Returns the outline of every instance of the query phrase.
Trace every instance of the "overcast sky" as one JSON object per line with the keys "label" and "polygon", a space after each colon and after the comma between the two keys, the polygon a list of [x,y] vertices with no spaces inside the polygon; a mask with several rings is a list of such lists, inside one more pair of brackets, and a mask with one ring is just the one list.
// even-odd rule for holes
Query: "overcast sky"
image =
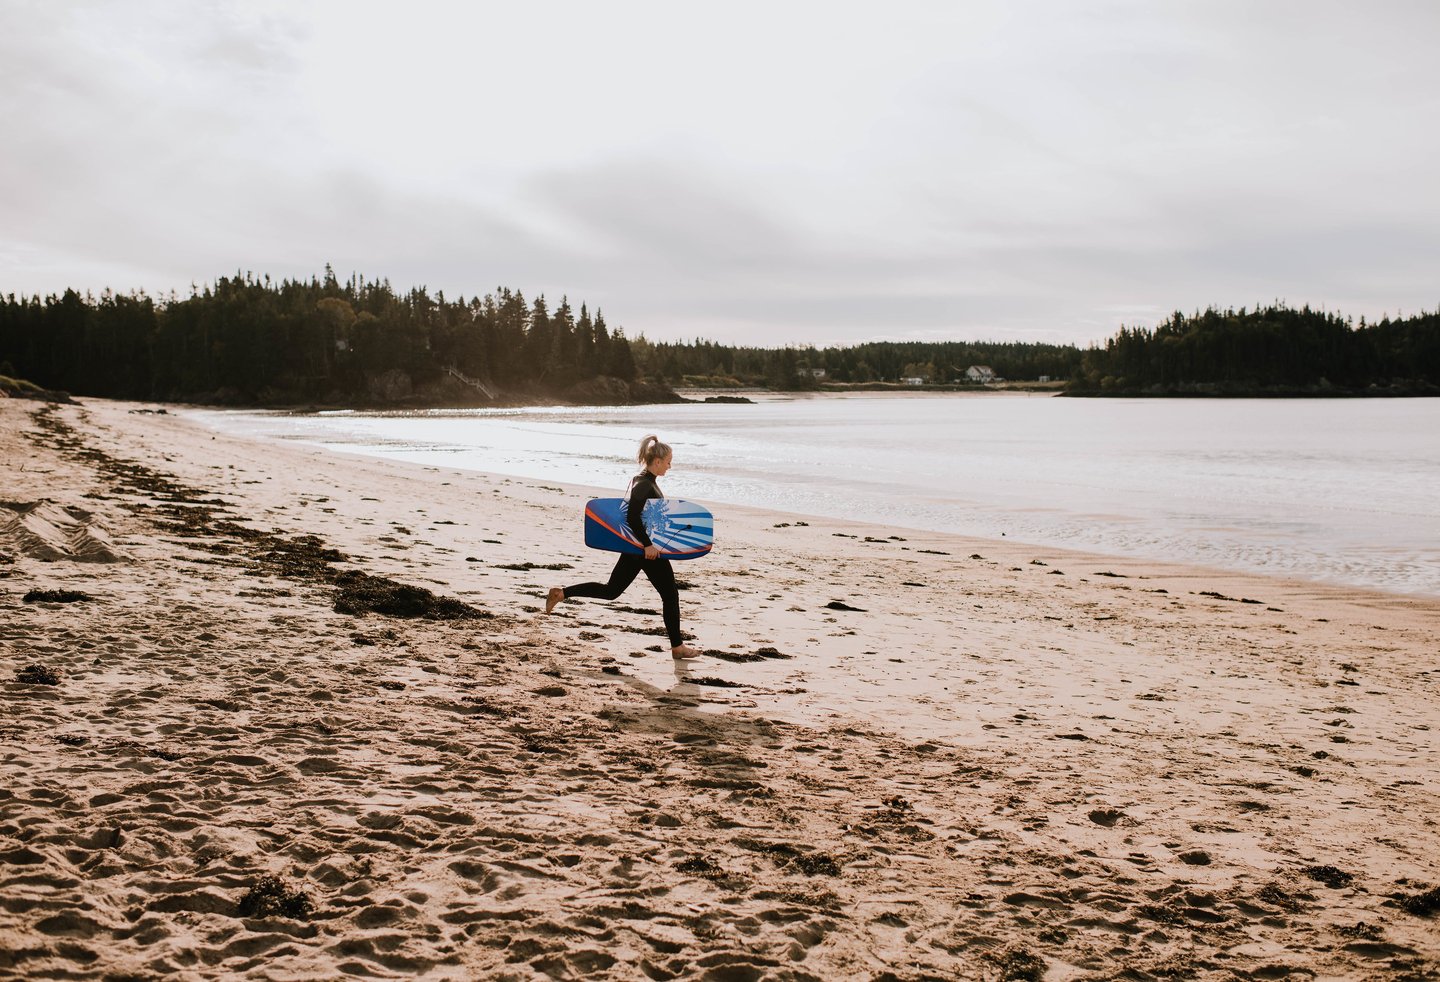
{"label": "overcast sky", "polygon": [[1094,341],[1178,309],[1286,300],[1368,317],[1440,307],[1440,2],[1230,2],[808,2],[260,3],[0,1],[0,293],[54,293],[64,288],[179,291],[237,270],[305,278],[333,268],[467,296],[505,286],[591,304],[632,335],[770,344],[905,338]]}

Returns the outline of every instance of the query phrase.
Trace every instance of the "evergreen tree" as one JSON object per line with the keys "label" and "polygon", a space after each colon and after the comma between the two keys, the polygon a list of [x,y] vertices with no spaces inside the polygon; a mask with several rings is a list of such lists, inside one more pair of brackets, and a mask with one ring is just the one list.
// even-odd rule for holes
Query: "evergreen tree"
{"label": "evergreen tree", "polygon": [[544,380],[550,373],[552,366],[548,363],[554,341],[554,332],[544,295],[539,295],[533,303],[524,348],[524,377],[528,380]]}
{"label": "evergreen tree", "polygon": [[637,367],[631,352],[631,346],[621,329],[617,328],[610,338],[605,374],[626,381],[634,381],[637,377]]}

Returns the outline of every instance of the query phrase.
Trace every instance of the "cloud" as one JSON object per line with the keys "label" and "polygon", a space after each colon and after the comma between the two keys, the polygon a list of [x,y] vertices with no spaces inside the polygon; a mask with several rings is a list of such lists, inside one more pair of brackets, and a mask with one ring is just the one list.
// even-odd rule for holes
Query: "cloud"
{"label": "cloud", "polygon": [[1440,193],[1429,173],[1440,138],[1425,122],[1440,108],[1440,74],[1427,54],[1440,8],[1399,2],[1376,11],[1333,2],[1253,4],[898,3],[882,17],[859,3],[732,6],[720,20],[697,8],[645,2],[611,9],[561,1],[542,7],[346,4],[11,3],[0,8],[0,291],[178,287],[240,269],[308,277],[324,265],[470,296],[501,284],[603,307],[612,323],[656,337],[709,336],[751,344],[937,335],[1099,340],[1119,325],[1179,309],[1287,298],[1365,315],[1432,305]]}

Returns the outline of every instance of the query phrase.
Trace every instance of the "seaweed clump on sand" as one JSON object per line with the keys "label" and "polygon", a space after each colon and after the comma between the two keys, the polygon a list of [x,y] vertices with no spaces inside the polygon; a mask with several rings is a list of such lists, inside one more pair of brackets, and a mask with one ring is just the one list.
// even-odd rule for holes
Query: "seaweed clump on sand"
{"label": "seaweed clump on sand", "polygon": [[266,876],[256,882],[237,905],[237,916],[244,918],[260,918],[272,916],[281,916],[297,920],[308,920],[314,910],[313,903],[304,891],[288,889],[277,876]]}
{"label": "seaweed clump on sand", "polygon": [[735,844],[752,851],[768,854],[779,868],[802,873],[807,876],[841,876],[840,863],[832,856],[821,851],[805,851],[791,844],[782,842],[764,842],[748,839],[737,839]]}
{"label": "seaweed clump on sand", "polygon": [[53,669],[41,664],[31,664],[21,669],[15,676],[15,680],[20,683],[56,686],[60,684],[60,674]]}
{"label": "seaweed clump on sand", "polygon": [[333,607],[339,613],[360,616],[370,612],[402,618],[422,618],[438,620],[485,619],[493,615],[456,599],[438,596],[428,589],[399,583],[389,579],[355,571],[347,571],[336,578],[337,591]]}
{"label": "seaweed clump on sand", "polygon": [[735,663],[746,663],[774,659],[788,660],[794,656],[779,652],[776,648],[767,646],[759,648],[753,653],[734,651],[729,651],[722,649],[706,649],[703,653],[707,656]]}
{"label": "seaweed clump on sand", "polygon": [[28,603],[44,602],[49,603],[70,603],[94,600],[91,596],[80,591],[62,590],[48,590],[32,589],[24,595],[23,602]]}
{"label": "seaweed clump on sand", "polygon": [[1401,908],[1412,915],[1421,916],[1428,916],[1440,910],[1440,888],[1435,888],[1422,893],[1403,898],[1400,902]]}
{"label": "seaweed clump on sand", "polygon": [[1255,892],[1254,897],[1265,903],[1275,906],[1287,912],[1297,913],[1303,910],[1303,902],[1313,902],[1316,898],[1311,894],[1302,890],[1288,891],[1277,884],[1271,882]]}
{"label": "seaweed clump on sand", "polygon": [[1000,982],[1040,982],[1046,974],[1047,966],[1045,960],[1023,947],[1014,947],[995,954],[987,955],[988,959],[995,963],[1000,973]]}
{"label": "seaweed clump on sand", "polygon": [[[326,547],[323,541],[316,536],[307,534],[288,539],[273,535],[262,535],[254,538],[255,558],[265,572],[291,579],[324,579],[333,575],[331,564],[344,561],[346,557],[338,550]],[[227,523],[237,529],[244,527]]]}
{"label": "seaweed clump on sand", "polygon": [[723,868],[707,855],[695,855],[676,864],[675,869],[679,872],[713,880],[725,879],[727,875]]}
{"label": "seaweed clump on sand", "polygon": [[1330,865],[1318,865],[1305,868],[1302,872],[1309,878],[1321,883],[1330,888],[1338,889],[1349,885],[1354,879],[1354,875]]}

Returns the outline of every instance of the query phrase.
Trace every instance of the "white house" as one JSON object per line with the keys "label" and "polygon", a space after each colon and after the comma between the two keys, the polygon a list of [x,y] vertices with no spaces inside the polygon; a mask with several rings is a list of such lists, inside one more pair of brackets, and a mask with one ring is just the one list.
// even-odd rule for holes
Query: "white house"
{"label": "white house", "polygon": [[965,377],[967,382],[985,384],[1000,381],[991,367],[987,366],[972,365],[966,370]]}
{"label": "white house", "polygon": [[901,380],[904,384],[912,386],[918,386],[926,384],[926,378],[915,376],[910,376],[908,377],[903,377]]}

